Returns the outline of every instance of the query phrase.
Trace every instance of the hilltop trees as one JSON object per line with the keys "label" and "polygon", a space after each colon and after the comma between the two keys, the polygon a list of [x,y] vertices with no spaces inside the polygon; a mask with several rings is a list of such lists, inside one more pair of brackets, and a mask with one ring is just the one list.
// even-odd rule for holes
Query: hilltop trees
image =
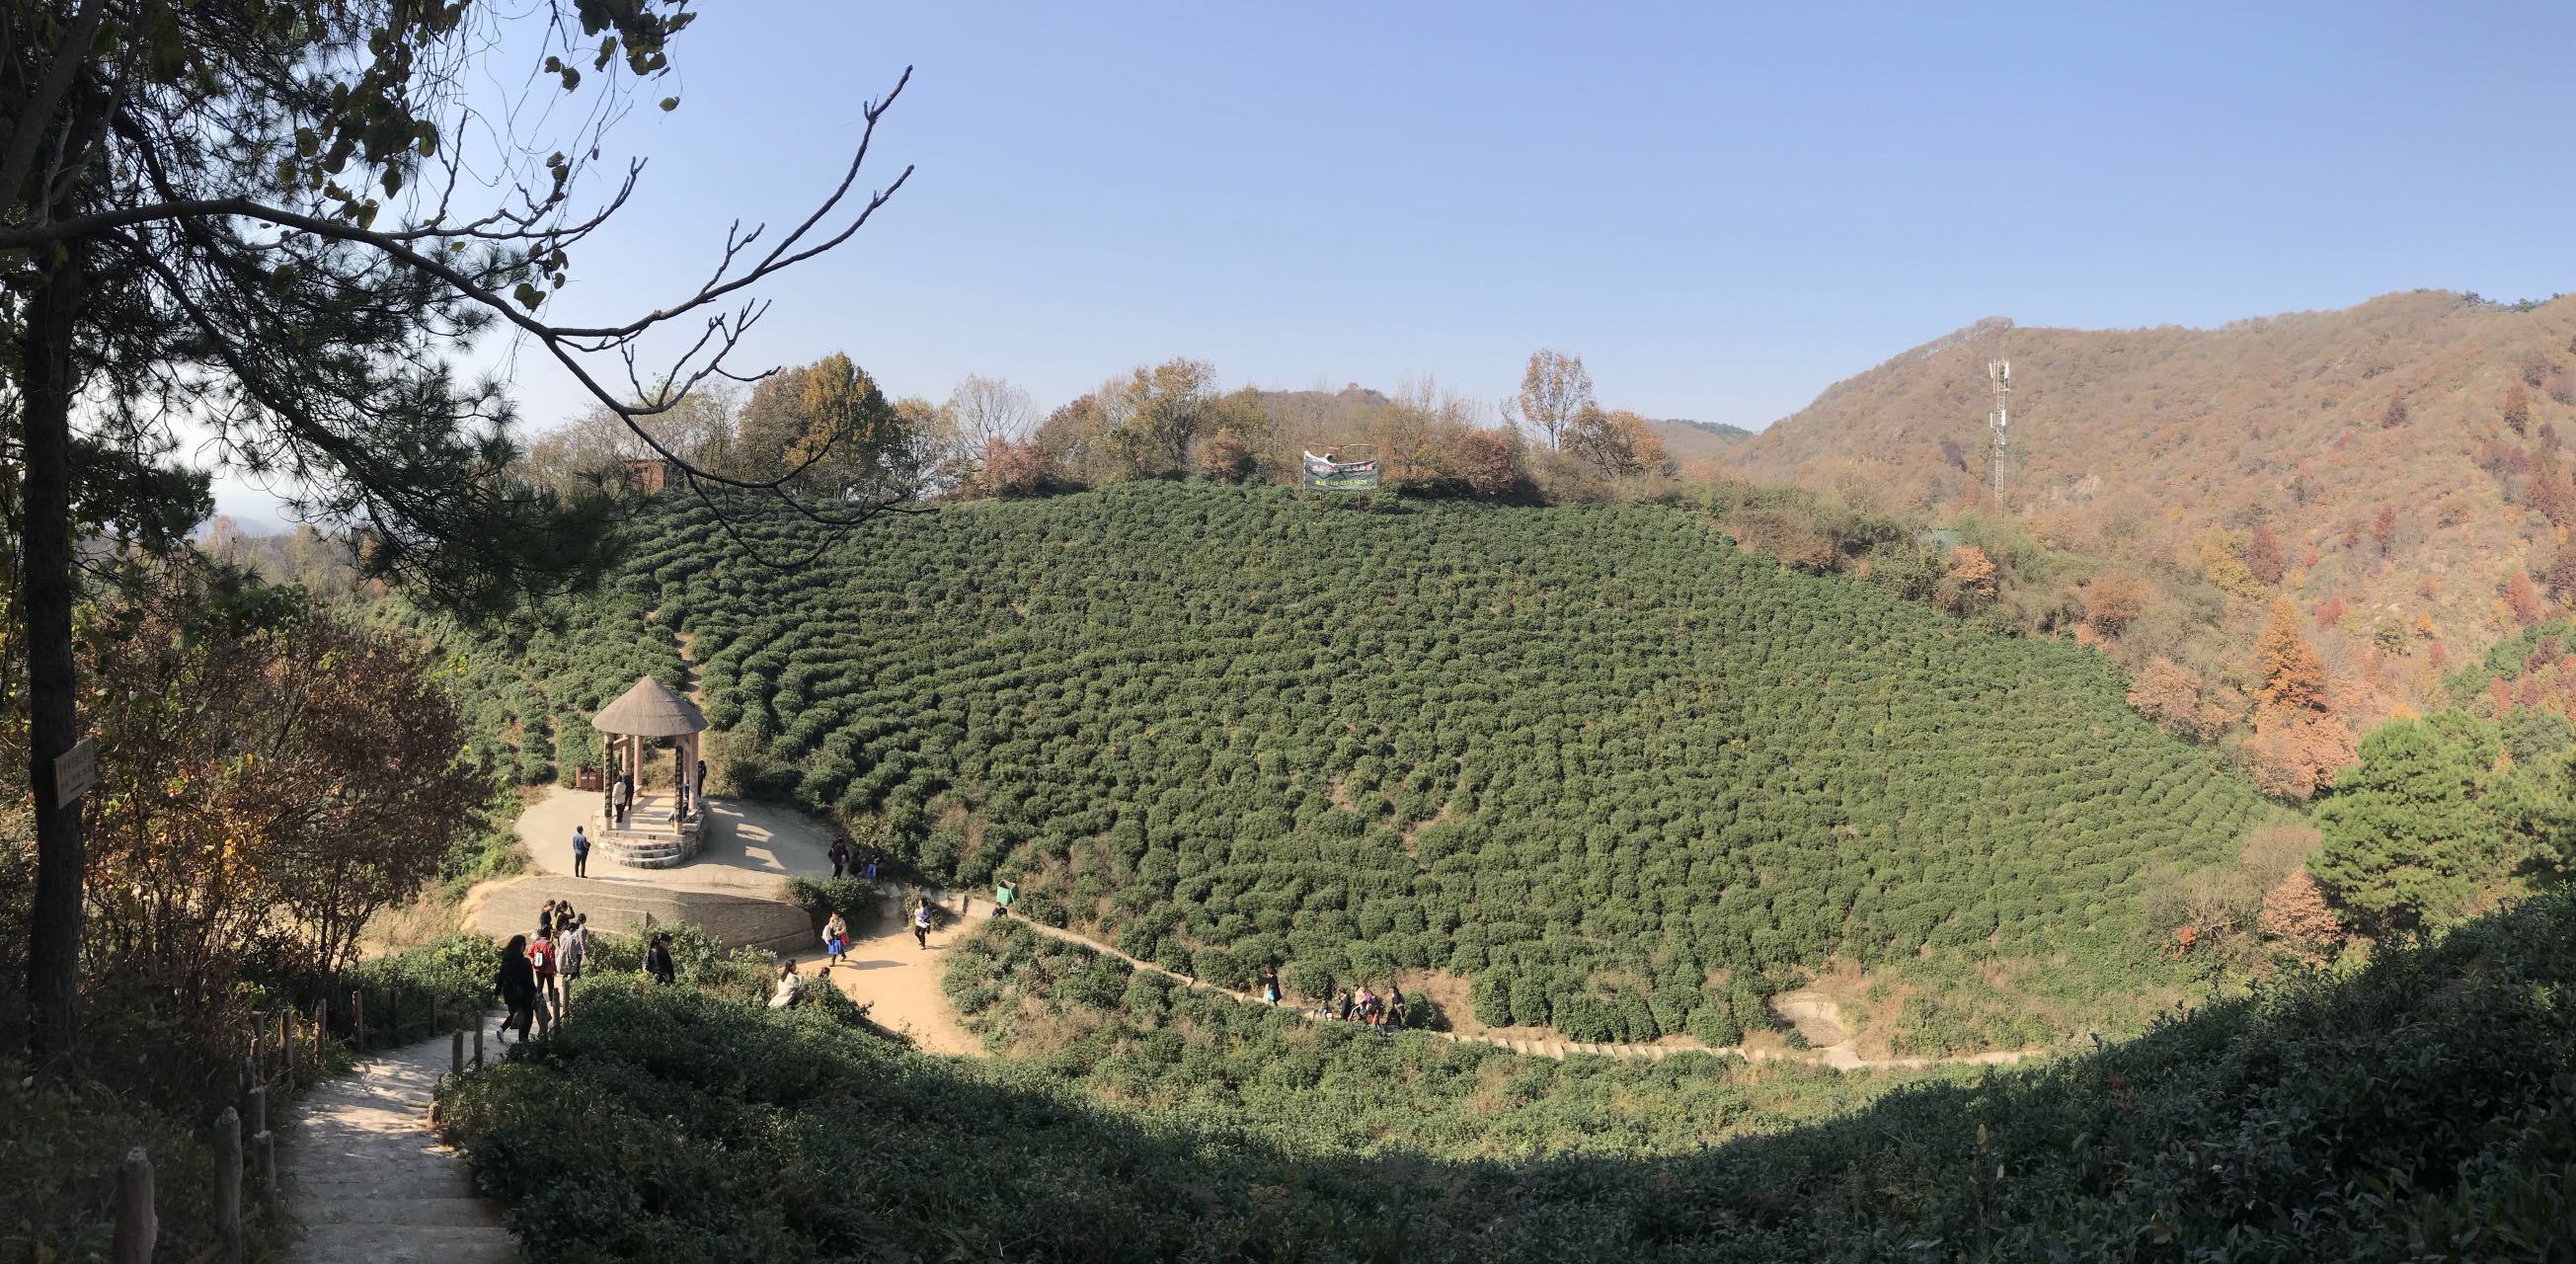
{"label": "hilltop trees", "polygon": [[1517,399],[1519,415],[1543,433],[1551,450],[1560,446],[1561,436],[1593,401],[1593,383],[1580,358],[1546,348],[1531,354]]}
{"label": "hilltop trees", "polygon": [[1563,428],[1563,447],[1586,461],[1608,477],[1629,477],[1670,472],[1671,464],[1662,439],[1636,413],[1626,410],[1605,411],[1587,402]]}
{"label": "hilltop trees", "polygon": [[[82,909],[80,807],[52,795],[52,761],[75,743],[72,534],[76,515],[166,543],[174,510],[204,513],[203,486],[162,467],[183,421],[210,435],[221,457],[290,488],[308,515],[358,523],[370,573],[414,579],[457,603],[489,606],[594,566],[610,539],[605,498],[565,496],[521,477],[499,386],[458,380],[445,357],[479,332],[507,324],[621,418],[640,424],[713,377],[762,312],[749,287],[847,240],[902,181],[848,209],[868,140],[819,207],[779,237],[734,233],[713,278],[632,321],[578,326],[538,315],[589,241],[633,192],[635,171],[595,210],[576,209],[580,178],[634,85],[667,72],[669,42],[696,17],[675,0],[549,8],[520,28],[544,46],[539,92],[579,92],[586,61],[594,97],[566,109],[485,110],[467,68],[514,26],[511,14],[473,3],[116,4],[103,0],[30,0],[0,9],[0,95],[11,130],[0,152],[0,243],[18,300],[0,318],[8,358],[26,653],[25,711],[38,858],[29,959],[32,1053],[48,1076],[67,1069],[73,1038]],[[735,516],[779,504],[776,491],[682,462],[691,486],[730,488]],[[650,336],[684,321],[705,326],[674,360],[647,374],[636,360]],[[885,506],[785,511],[849,526]],[[523,125],[570,118],[569,135],[528,136]],[[861,109],[870,131],[886,103]],[[630,375],[613,388],[599,364]]]}

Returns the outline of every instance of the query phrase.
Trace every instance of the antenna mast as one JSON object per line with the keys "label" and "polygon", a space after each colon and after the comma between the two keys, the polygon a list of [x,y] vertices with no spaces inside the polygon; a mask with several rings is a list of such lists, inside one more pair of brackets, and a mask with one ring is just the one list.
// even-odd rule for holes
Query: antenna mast
{"label": "antenna mast", "polygon": [[2004,493],[2005,461],[2007,447],[2008,399],[2011,388],[2009,361],[1996,360],[1988,362],[1988,371],[1993,387],[1994,407],[1989,419],[1992,442],[1990,469],[1993,492],[2000,504]]}

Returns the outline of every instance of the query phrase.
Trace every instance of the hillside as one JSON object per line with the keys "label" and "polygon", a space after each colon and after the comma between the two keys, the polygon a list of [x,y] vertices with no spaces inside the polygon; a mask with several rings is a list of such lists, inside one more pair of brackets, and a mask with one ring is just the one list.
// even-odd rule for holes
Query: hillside
{"label": "hillside", "polygon": [[1650,419],[1646,423],[1664,442],[1667,453],[1676,463],[1719,459],[1755,432],[1731,425],[1682,419]]}
{"label": "hillside", "polygon": [[[1735,447],[1727,459],[1755,480],[1792,480],[1892,511],[1942,511],[1981,500],[1991,359],[2010,360],[2014,381],[2007,501],[2049,540],[2117,559],[2146,574],[2172,570],[2211,586],[2161,585],[2165,601],[2240,600],[2243,611],[2197,615],[2225,644],[2160,644],[2151,648],[2210,667],[2250,640],[2253,613],[2276,592],[2308,612],[2327,606],[2337,687],[2353,710],[2370,716],[2427,696],[2446,657],[2474,652],[2527,619],[2497,599],[2512,575],[2546,579],[2558,553],[2552,519],[2572,520],[2555,446],[2576,421],[2576,297],[2508,307],[2436,290],[2387,295],[2348,310],[2242,320],[2217,329],[2066,330],[1985,321],[1828,388],[1810,406]],[[2252,579],[2224,559],[2244,559],[2256,527],[2278,540],[2276,560],[2254,560]],[[2211,640],[2207,629],[2170,639]]]}
{"label": "hillside", "polygon": [[[468,655],[494,695],[482,714],[530,772],[632,673],[666,663],[673,629],[689,633],[733,784],[841,813],[934,877],[1017,882],[1027,914],[1096,928],[1136,955],[1208,973],[1274,960],[1329,979],[1447,971],[1485,1023],[1552,1026],[1575,1040],[1638,1040],[1754,1022],[1777,979],[1838,960],[1915,979],[1887,997],[1917,1047],[2026,1043],[2076,1030],[2165,973],[2138,910],[2149,874],[2227,862],[2260,805],[2208,752],[2160,735],[2124,707],[2118,673],[2073,646],[1992,636],[1848,578],[1803,575],[1736,548],[1701,516],[1660,506],[1535,510],[1307,500],[1285,490],[1143,483],[1032,503],[986,503],[873,526],[816,566],[788,574],[748,561],[680,501],[604,590],[560,609],[562,623]],[[1996,981],[2019,976],[2045,1003],[1995,997]]]}

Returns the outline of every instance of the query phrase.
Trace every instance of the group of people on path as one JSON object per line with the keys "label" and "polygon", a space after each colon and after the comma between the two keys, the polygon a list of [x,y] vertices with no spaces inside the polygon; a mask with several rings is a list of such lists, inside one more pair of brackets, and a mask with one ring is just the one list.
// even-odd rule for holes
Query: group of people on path
{"label": "group of people on path", "polygon": [[882,855],[874,848],[865,849],[864,856],[847,836],[836,837],[827,853],[833,867],[832,878],[856,877],[873,883],[879,877]]}
{"label": "group of people on path", "polygon": [[580,976],[589,951],[586,914],[578,913],[569,901],[547,900],[542,907],[534,935],[514,935],[502,950],[492,986],[506,1009],[498,1036],[504,1038],[515,1029],[522,1044],[530,1038],[532,1024],[537,1035],[544,1035],[563,1017],[572,982]]}
{"label": "group of people on path", "polygon": [[[1345,986],[1309,1011],[1315,1018],[1343,1022],[1358,1021],[1379,1032],[1391,1032],[1405,1027],[1408,1003],[1399,983],[1390,979],[1388,992],[1383,998],[1363,983],[1355,990]],[[1257,981],[1257,992],[1265,1002],[1275,1006],[1283,1000],[1280,982],[1276,967],[1264,967]]]}

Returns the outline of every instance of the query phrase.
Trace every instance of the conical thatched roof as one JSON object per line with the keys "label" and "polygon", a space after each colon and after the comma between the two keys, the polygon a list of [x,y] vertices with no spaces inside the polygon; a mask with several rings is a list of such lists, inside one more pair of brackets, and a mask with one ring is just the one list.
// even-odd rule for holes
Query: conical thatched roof
{"label": "conical thatched roof", "polygon": [[667,737],[706,730],[708,722],[694,705],[669,691],[654,678],[646,675],[637,684],[593,718],[593,727],[610,734],[649,737]]}

